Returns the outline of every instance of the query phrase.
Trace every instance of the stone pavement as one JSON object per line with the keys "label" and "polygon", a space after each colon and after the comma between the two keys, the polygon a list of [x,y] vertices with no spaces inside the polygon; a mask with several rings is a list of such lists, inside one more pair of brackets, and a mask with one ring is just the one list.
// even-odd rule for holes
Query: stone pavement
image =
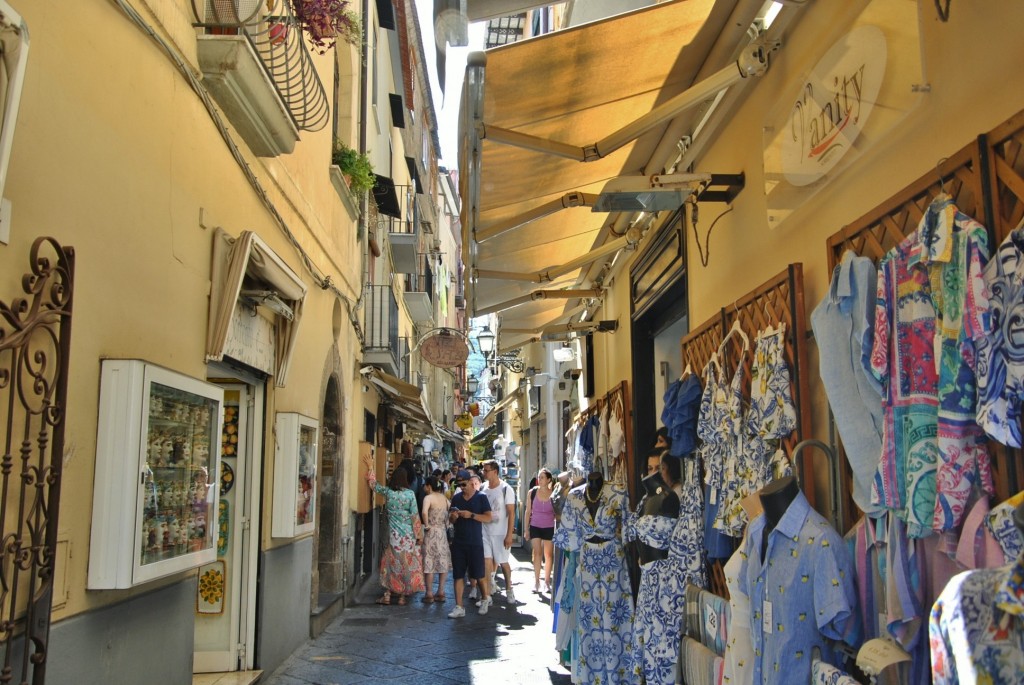
{"label": "stone pavement", "polygon": [[513,549],[513,584],[519,607],[507,607],[503,591],[495,596],[494,604],[485,616],[478,615],[472,601],[466,600],[467,616],[459,619],[446,618],[454,606],[452,579],[448,577],[445,604],[423,604],[419,594],[406,606],[379,606],[374,603],[381,593],[376,577],[367,582],[351,607],[345,609],[323,634],[297,650],[278,670],[260,680],[260,685],[370,685],[397,682],[478,685],[501,685],[505,683],[531,683],[570,684],[569,672],[559,665],[555,650],[549,594],[533,594],[533,572],[528,549]]}

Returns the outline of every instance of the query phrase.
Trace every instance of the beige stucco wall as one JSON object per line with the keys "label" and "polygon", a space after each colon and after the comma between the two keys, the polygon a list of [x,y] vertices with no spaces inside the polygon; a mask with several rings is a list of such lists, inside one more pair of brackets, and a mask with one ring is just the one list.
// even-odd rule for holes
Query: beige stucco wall
{"label": "beige stucco wall", "polygon": [[[279,410],[321,417],[325,373],[339,366],[340,397],[347,411],[344,419],[347,466],[353,471],[362,424],[355,364],[360,346],[345,315],[336,339],[332,324],[336,294],[318,288],[297,251],[244,176],[200,100],[164,54],[110,2],[55,3],[21,2],[16,5],[30,28],[32,46],[5,196],[12,200],[14,217],[11,244],[0,247],[0,299],[7,301],[19,291],[31,241],[40,234],[52,235],[77,252],[65,481],[60,529],[72,548],[66,574],[69,595],[66,605],[54,613],[57,620],[180,579],[176,577],[123,592],[86,592],[89,553],[100,358],[141,358],[196,378],[206,378],[205,345],[213,232],[219,226],[234,236],[247,229],[258,233],[309,287],[287,386],[267,392],[264,476],[265,547],[285,542],[269,539],[273,464],[273,418]],[[313,265],[354,303],[360,293],[360,250],[353,225],[328,177],[331,125],[317,132],[303,132],[293,154],[271,159],[253,157],[234,131],[231,135],[262,188]],[[156,28],[197,69],[189,2],[159,3],[160,17],[170,25]],[[331,56],[313,56],[329,98],[335,74]],[[156,20],[139,4],[142,15],[150,24]]]}
{"label": "beige stucco wall", "polygon": [[[711,236],[711,256],[708,268],[701,267],[691,229],[687,227],[691,325],[694,329],[725,305],[734,302],[793,262],[803,262],[807,317],[824,295],[829,281],[825,239],[924,174],[933,172],[939,159],[950,155],[1024,108],[1021,68],[1024,63],[1024,44],[1020,40],[1020,27],[1024,25],[1024,4],[959,0],[953,4],[949,24],[938,21],[932,2],[919,3],[923,61],[931,91],[894,131],[868,148],[851,167],[778,229],[768,228],[762,166],[762,131],[766,112],[778,106],[779,98],[791,96],[790,84],[803,75],[843,30],[843,17],[854,17],[865,3],[842,0],[819,0],[808,4],[798,25],[784,36],[784,47],[736,115],[696,165],[697,171],[746,174],[746,188],[733,203],[734,211],[720,219]],[[628,285],[628,265],[619,275],[597,319],[618,318],[621,328],[616,334],[595,336],[597,395],[603,394],[615,383],[630,376]],[[814,413],[814,437],[827,438],[827,405],[816,374],[816,349],[809,345]],[[701,210],[701,245],[708,225],[726,207],[709,204]]]}

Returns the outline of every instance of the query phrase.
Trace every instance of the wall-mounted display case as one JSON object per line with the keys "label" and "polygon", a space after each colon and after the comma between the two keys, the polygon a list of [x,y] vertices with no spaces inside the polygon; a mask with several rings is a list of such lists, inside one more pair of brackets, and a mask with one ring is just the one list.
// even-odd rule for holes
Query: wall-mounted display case
{"label": "wall-mounted display case", "polygon": [[287,538],[313,531],[315,526],[316,502],[316,474],[319,424],[317,420],[295,413],[277,413],[276,428],[276,445],[274,491],[274,506],[272,520],[272,537]]}
{"label": "wall-mounted display case", "polygon": [[217,528],[216,521],[217,483],[219,471],[223,392],[218,386],[138,360],[104,360],[102,364],[88,589],[126,588],[208,563],[216,558]]}

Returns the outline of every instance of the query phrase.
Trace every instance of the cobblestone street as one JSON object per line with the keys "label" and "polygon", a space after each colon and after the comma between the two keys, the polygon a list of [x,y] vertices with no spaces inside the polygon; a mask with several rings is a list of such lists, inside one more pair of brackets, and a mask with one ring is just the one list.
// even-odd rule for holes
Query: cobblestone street
{"label": "cobblestone street", "polygon": [[472,601],[466,601],[467,616],[450,620],[447,615],[455,605],[450,575],[444,604],[423,604],[419,594],[407,606],[379,606],[374,603],[381,593],[375,578],[365,585],[355,604],[344,611],[321,636],[298,649],[277,671],[261,680],[261,685],[369,685],[395,682],[484,684],[519,683],[546,683],[570,685],[569,672],[558,664],[554,643],[549,594],[532,594],[533,576],[528,550],[513,549],[513,585],[519,605],[514,608],[506,604],[504,590],[495,595],[495,601],[487,615],[479,616]]}

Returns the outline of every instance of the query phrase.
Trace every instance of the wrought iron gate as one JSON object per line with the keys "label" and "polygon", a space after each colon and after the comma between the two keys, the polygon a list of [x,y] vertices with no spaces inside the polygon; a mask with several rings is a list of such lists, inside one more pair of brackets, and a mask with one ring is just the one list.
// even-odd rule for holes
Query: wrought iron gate
{"label": "wrought iron gate", "polygon": [[40,237],[31,246],[29,272],[22,276],[23,295],[8,302],[0,299],[0,436],[4,450],[0,459],[0,649],[4,650],[0,682],[44,685],[47,662],[63,455],[73,294],[74,250],[63,247],[51,238]]}

